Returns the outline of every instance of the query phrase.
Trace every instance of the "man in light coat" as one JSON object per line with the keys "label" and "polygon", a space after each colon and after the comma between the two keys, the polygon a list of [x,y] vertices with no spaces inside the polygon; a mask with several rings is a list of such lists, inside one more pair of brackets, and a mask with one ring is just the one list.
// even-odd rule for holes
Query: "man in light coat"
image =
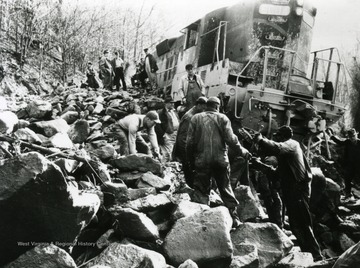
{"label": "man in light coat", "polygon": [[192,64],[187,64],[185,68],[187,73],[187,74],[182,77],[180,83],[179,89],[175,93],[174,99],[177,100],[181,100],[184,105],[185,105],[186,109],[186,111],[190,110],[196,103],[197,99],[202,96],[205,96],[205,89],[204,84],[200,76],[194,73],[193,66]]}

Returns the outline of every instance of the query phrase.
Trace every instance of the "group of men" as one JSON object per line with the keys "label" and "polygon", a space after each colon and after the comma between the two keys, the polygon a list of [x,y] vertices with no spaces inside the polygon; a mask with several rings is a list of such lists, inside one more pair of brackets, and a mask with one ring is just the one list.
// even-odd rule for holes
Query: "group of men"
{"label": "group of men", "polygon": [[99,63],[99,76],[103,83],[104,88],[109,90],[113,90],[113,86],[116,86],[116,90],[120,90],[120,81],[121,79],[122,88],[123,90],[127,90],[124,73],[124,62],[117,51],[114,53],[114,57],[111,61],[110,58],[110,54],[109,50],[105,50],[103,54],[103,57],[100,58]]}
{"label": "group of men", "polygon": [[[213,97],[205,98],[204,85],[200,77],[193,72],[193,66],[189,64],[186,68],[187,73],[181,80],[178,92],[173,99],[169,96],[165,98],[165,107],[158,111],[150,111],[145,115],[132,114],[118,121],[120,128],[119,140],[121,148],[123,154],[140,152],[160,158],[164,161],[176,160],[181,162],[186,183],[194,190],[192,200],[200,203],[209,204],[210,189],[217,188],[224,203],[233,219],[233,227],[237,227],[240,223],[237,213],[238,202],[233,191],[237,183],[231,183],[231,167],[228,154],[230,148],[231,154],[242,159],[241,165],[248,165],[248,160],[252,159],[252,154],[240,144],[238,137],[234,133],[230,121],[227,116],[219,112],[220,104],[219,98]],[[311,189],[312,173],[309,165],[298,142],[293,139],[293,130],[288,126],[283,126],[278,129],[275,141],[269,140],[260,134],[255,135],[253,142],[264,157],[265,155],[271,165],[261,164],[268,167],[266,174],[271,177],[276,178],[280,183],[282,197],[289,219],[290,228],[296,237],[302,250],[311,253],[316,261],[323,258],[319,245],[314,235],[312,227],[312,219],[309,207]],[[344,141],[332,135],[332,140],[346,147],[345,152],[349,166],[345,190],[348,194],[351,190],[351,182],[354,175],[359,169],[355,162],[359,163],[360,143],[355,130],[350,130],[348,139]],[[179,117],[174,107],[174,103],[179,99],[186,108],[183,116]],[[151,145],[151,150],[147,145],[139,131],[143,129],[147,130],[149,140]],[[276,215],[281,215],[280,208],[272,213],[269,208],[269,214]],[[275,216],[278,225],[282,227],[282,220]]]}
{"label": "group of men", "polygon": [[[113,59],[110,59],[110,54],[109,50],[104,50],[103,55],[99,60],[99,77],[102,81],[104,89],[112,90],[115,85],[116,90],[120,90],[120,85],[125,92],[127,88],[124,71],[125,71],[125,63],[117,51],[115,51]],[[156,61],[154,57],[150,54],[148,49],[143,49],[146,55],[144,59],[139,63],[138,68],[136,75],[137,80],[141,81],[141,86],[145,88],[145,79],[148,78],[152,88],[157,88],[156,73],[158,69]],[[95,71],[91,62],[89,61],[87,71],[87,82],[88,86],[95,88],[99,87]]]}

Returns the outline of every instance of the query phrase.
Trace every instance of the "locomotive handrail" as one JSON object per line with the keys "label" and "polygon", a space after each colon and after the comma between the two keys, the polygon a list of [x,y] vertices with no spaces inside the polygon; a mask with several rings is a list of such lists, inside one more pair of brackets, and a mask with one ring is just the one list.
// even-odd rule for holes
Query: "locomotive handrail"
{"label": "locomotive handrail", "polygon": [[[337,65],[337,70],[336,74],[334,91],[331,102],[333,103],[331,104],[335,104],[335,102],[338,90],[339,80],[340,73],[341,67],[342,65],[345,69],[345,65],[343,62],[339,61],[334,61],[330,59],[325,59],[316,57],[316,52],[314,56],[314,59],[312,75],[313,85],[312,84],[314,94],[315,94],[315,90],[317,78],[318,64],[319,61],[323,61],[328,62],[328,68],[325,80],[326,83],[328,80],[330,67],[332,63]],[[346,74],[345,76],[345,80],[346,86],[347,86]]]}
{"label": "locomotive handrail", "polygon": [[[238,87],[238,80],[239,78],[246,69],[251,63],[252,61],[259,52],[263,49],[273,49],[287,52],[291,53],[296,54],[296,52],[292,50],[285,49],[272,46],[261,46],[261,47],[257,49],[255,53],[253,55],[248,62],[239,73],[237,76],[236,83],[236,87]],[[264,65],[265,67],[265,64]]]}
{"label": "locomotive handrail", "polygon": [[[258,48],[248,62],[239,73],[237,76],[235,86],[238,87],[239,79],[242,74],[251,63],[252,61],[258,54],[262,49],[265,49],[265,55],[264,66],[263,75],[262,86],[262,90],[265,90],[266,73],[267,63],[267,52],[269,49],[273,49],[291,53],[291,54],[295,55],[296,53],[295,51],[287,49],[275,47],[273,46],[260,46],[262,47]],[[237,94],[238,90],[236,89],[235,90],[235,117],[239,119],[240,117],[237,113]],[[287,88],[289,82],[291,70],[291,66],[290,65],[287,81]],[[291,65],[293,64],[293,58],[292,56]]]}

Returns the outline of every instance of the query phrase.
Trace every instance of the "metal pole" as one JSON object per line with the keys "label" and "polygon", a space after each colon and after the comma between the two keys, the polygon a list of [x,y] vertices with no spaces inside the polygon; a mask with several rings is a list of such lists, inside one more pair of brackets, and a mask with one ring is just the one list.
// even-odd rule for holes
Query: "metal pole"
{"label": "metal pole", "polygon": [[288,94],[289,88],[289,82],[291,74],[293,63],[294,58],[295,54],[296,53],[292,53],[292,55],[289,68],[288,74],[287,78],[286,89],[285,93]]}
{"label": "metal pole", "polygon": [[317,54],[317,52],[314,52],[313,67],[312,65],[311,79],[313,79],[313,77],[315,69],[315,62]]}
{"label": "metal pole", "polygon": [[339,80],[340,70],[341,64],[338,63],[337,66],[337,70],[335,84],[334,95],[333,93],[332,103],[335,103],[336,95],[337,97],[338,86]]}
{"label": "metal pole", "polygon": [[224,22],[224,36],[223,51],[223,56],[222,60],[225,60],[226,44],[227,28],[227,22]]}
{"label": "metal pole", "polygon": [[314,66],[313,71],[314,72],[312,77],[313,81],[313,94],[315,97],[316,92],[315,94],[316,80],[317,74],[318,64],[318,60],[316,57],[314,60],[313,68]]}
{"label": "metal pole", "polygon": [[[330,70],[331,66],[331,62],[328,62],[328,66],[327,70],[326,79],[325,81],[327,82],[329,78]],[[333,53],[333,48],[330,49],[329,61],[333,60],[332,59]]]}
{"label": "metal pole", "polygon": [[262,90],[266,89],[265,88],[266,80],[267,73],[268,57],[268,48],[265,48],[265,56],[263,70],[263,75],[262,86]]}

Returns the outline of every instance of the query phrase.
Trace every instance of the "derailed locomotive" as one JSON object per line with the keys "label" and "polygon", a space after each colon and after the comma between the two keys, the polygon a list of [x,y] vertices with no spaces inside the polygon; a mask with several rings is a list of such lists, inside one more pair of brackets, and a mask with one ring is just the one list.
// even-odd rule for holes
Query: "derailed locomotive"
{"label": "derailed locomotive", "polygon": [[155,56],[158,61],[158,86],[173,97],[175,101],[179,100],[178,92],[180,79],[185,73],[185,64],[193,64],[206,85],[206,95],[211,96],[221,96],[224,101],[225,110],[231,119],[241,121],[242,126],[255,130],[260,130],[269,137],[276,131],[277,127],[286,124],[292,126],[296,135],[303,136],[310,130],[314,132],[322,131],[325,125],[336,121],[345,113],[345,106],[342,102],[342,92],[347,90],[345,68],[335,47],[310,53],[312,34],[316,10],[309,1],[299,0],[240,0],[238,4],[212,11],[183,29],[180,37],[164,40],[156,46]]}

